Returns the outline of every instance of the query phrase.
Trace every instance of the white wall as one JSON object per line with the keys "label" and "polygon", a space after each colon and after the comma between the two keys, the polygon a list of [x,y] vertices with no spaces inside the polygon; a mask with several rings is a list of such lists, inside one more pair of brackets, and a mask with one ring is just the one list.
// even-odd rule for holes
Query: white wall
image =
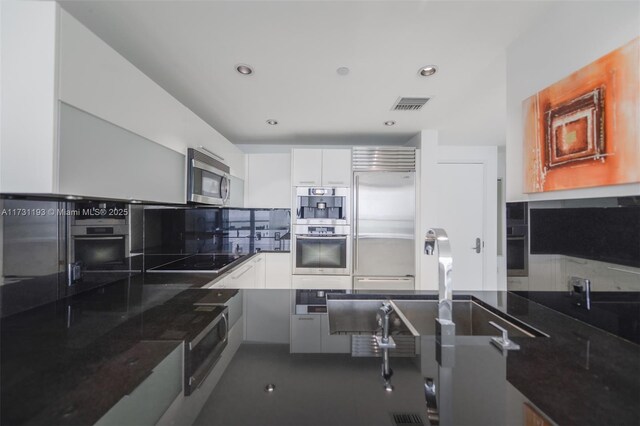
{"label": "white wall", "polygon": [[[3,192],[38,192],[47,193],[54,190],[52,178],[55,168],[54,154],[55,150],[56,106],[56,16],[59,8],[55,2],[0,1],[2,15],[0,24],[2,61],[0,84],[2,88],[0,124],[0,173]],[[24,165],[29,165],[29,173],[24,173]]]}
{"label": "white wall", "polygon": [[631,184],[573,190],[555,191],[537,194],[526,194],[522,193],[523,183],[522,111],[521,106],[523,101],[537,92],[560,80],[604,55],[629,42],[640,34],[640,3],[636,1],[622,2],[569,2],[557,2],[539,22],[510,46],[507,51],[507,139],[506,143],[507,185],[507,201],[584,198],[631,195],[640,194],[640,184]]}

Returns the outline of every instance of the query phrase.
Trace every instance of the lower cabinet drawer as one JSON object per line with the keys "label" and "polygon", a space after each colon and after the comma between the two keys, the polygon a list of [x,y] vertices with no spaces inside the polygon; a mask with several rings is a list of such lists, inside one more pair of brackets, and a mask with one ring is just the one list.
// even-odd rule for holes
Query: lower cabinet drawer
{"label": "lower cabinet drawer", "polygon": [[94,424],[102,426],[111,425],[115,426],[128,425],[142,426],[147,425],[155,425],[170,405],[183,390],[183,363],[184,345],[181,344],[156,366],[148,377],[132,392],[124,397],[116,404],[101,418]]}
{"label": "lower cabinet drawer", "polygon": [[295,289],[332,289],[336,290],[341,289],[351,290],[352,286],[351,276],[327,275],[292,275],[292,287]]}
{"label": "lower cabinet drawer", "polygon": [[291,315],[291,332],[290,353],[320,353],[322,349],[321,344],[321,315],[312,314],[310,315]]}

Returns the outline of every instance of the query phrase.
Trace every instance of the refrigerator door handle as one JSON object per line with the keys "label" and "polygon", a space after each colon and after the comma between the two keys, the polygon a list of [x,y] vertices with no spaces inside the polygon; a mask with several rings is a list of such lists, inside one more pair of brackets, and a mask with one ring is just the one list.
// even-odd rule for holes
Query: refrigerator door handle
{"label": "refrigerator door handle", "polygon": [[385,277],[376,278],[370,277],[365,278],[359,277],[354,278],[358,281],[362,282],[366,282],[395,281],[411,281],[415,279],[412,277],[401,278]]}
{"label": "refrigerator door handle", "polygon": [[354,241],[353,252],[354,274],[357,273],[359,266],[359,208],[359,175],[356,174],[354,177],[354,201],[353,199],[354,207]]}

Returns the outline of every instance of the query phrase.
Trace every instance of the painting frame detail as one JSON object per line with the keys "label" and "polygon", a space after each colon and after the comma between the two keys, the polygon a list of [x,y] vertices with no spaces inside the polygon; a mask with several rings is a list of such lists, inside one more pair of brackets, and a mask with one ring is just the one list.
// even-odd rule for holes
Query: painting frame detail
{"label": "painting frame detail", "polygon": [[523,101],[524,193],[534,193],[640,182],[640,36],[625,45],[611,52]]}

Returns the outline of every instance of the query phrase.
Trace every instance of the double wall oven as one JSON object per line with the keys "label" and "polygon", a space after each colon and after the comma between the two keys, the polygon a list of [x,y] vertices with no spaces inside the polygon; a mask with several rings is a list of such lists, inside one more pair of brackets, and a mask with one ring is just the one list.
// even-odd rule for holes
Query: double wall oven
{"label": "double wall oven", "polygon": [[349,188],[333,188],[300,187],[296,188],[296,217],[294,223],[292,248],[294,263],[293,273],[303,275],[315,275],[319,274],[334,275],[349,275],[351,270],[351,232],[349,224],[349,204],[350,192]]}

